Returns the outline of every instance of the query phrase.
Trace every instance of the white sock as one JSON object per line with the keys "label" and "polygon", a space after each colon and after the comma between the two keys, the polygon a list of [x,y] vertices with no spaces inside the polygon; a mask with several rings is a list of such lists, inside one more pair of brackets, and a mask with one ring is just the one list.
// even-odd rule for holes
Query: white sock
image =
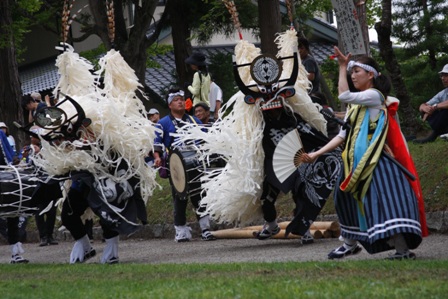
{"label": "white sock", "polygon": [[210,228],[210,216],[208,215],[205,216],[199,219],[199,224],[202,231],[207,230],[211,229]]}
{"label": "white sock", "polygon": [[17,243],[11,245],[12,256],[14,256],[18,254],[23,254],[24,252],[23,247],[22,249],[22,244],[21,242],[17,242]]}
{"label": "white sock", "polygon": [[395,248],[398,254],[403,254],[409,251],[409,249],[402,233],[399,234],[393,235],[391,238],[393,239]]}
{"label": "white sock", "polygon": [[344,240],[344,244],[343,246],[347,249],[352,249],[357,243],[357,241],[355,240],[345,238]]}
{"label": "white sock", "polygon": [[271,222],[268,222],[266,223],[268,227],[268,230],[272,232],[278,225],[276,220],[275,220]]}

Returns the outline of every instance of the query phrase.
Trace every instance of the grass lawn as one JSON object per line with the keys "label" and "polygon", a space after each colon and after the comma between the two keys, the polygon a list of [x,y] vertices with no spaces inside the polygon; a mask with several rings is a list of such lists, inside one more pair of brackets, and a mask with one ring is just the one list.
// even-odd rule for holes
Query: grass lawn
{"label": "grass lawn", "polygon": [[193,264],[186,265],[166,264],[159,265],[137,264],[99,265],[91,264],[69,265],[0,265],[0,286],[2,298],[182,298],[345,298],[447,298],[448,290],[448,261],[401,261],[396,262],[375,260],[371,261],[260,263],[220,264],[215,265]]}

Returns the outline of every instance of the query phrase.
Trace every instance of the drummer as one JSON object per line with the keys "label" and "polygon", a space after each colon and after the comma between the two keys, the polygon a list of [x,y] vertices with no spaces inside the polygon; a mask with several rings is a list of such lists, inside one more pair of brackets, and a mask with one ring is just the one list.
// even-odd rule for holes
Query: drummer
{"label": "drummer", "polygon": [[[7,230],[8,238],[8,243],[11,245],[12,255],[10,262],[11,264],[22,263],[27,263],[30,261],[22,257],[22,255],[24,252],[19,236],[19,216],[15,216],[13,217],[8,217],[7,222],[8,232]],[[9,165],[14,163],[15,159],[14,153],[8,142],[6,134],[0,129],[0,165],[4,166]]]}
{"label": "drummer", "polygon": [[[195,123],[199,125],[203,123],[199,119],[186,113],[184,91],[178,88],[174,88],[169,91],[166,100],[171,113],[164,117],[158,122],[164,132],[161,134],[157,134],[154,144],[154,166],[159,168],[162,164],[162,154],[164,150],[169,151],[174,150],[173,144],[175,139],[171,134],[176,132],[185,123]],[[175,242],[189,242],[192,238],[191,229],[186,222],[186,210],[189,198],[196,211],[196,215],[202,232],[201,238],[205,241],[217,240],[210,232],[210,219],[209,215],[203,216],[202,212],[205,212],[205,207],[200,207],[201,192],[196,192],[193,194],[182,195],[177,192],[170,181],[172,191],[174,210]]]}

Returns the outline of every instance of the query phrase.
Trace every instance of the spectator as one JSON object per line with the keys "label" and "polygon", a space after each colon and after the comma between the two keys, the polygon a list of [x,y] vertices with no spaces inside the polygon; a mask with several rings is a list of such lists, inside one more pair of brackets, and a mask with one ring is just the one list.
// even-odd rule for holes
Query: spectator
{"label": "spectator", "polygon": [[[7,217],[7,232],[8,242],[11,246],[12,256],[10,262],[11,264],[20,263],[27,263],[30,261],[22,257],[22,255],[24,252],[20,236],[19,225],[20,219],[17,215],[13,217]],[[13,163],[13,157],[14,155],[4,132],[0,129],[0,165],[4,166]]]}
{"label": "spectator", "polygon": [[157,123],[160,119],[160,114],[158,110],[154,108],[152,108],[148,111],[147,115],[149,120],[153,122],[153,123]]}
{"label": "spectator", "polygon": [[218,113],[221,107],[223,99],[223,94],[222,89],[218,86],[214,80],[211,81],[210,88],[209,98],[210,106],[210,119],[213,121],[217,119],[218,119]]}
{"label": "spectator", "polygon": [[442,135],[448,133],[448,65],[447,63],[439,73],[440,77],[445,88],[428,101],[420,105],[419,110],[422,114],[422,119],[428,122],[432,130],[431,134],[425,138],[421,139],[417,139],[412,142],[417,143],[426,143],[435,141],[439,135]]}
{"label": "spectator", "polygon": [[318,65],[315,59],[310,52],[309,43],[307,39],[303,37],[298,37],[298,47],[301,60],[302,63],[308,73],[308,79],[312,84],[311,88],[309,91],[310,94],[320,91],[320,74]]}
{"label": "spectator", "polygon": [[211,124],[210,119],[210,107],[205,104],[204,102],[200,102],[194,106],[194,115],[205,125]]}
{"label": "spectator", "polygon": [[47,104],[43,102],[38,102],[33,99],[30,95],[25,95],[22,99],[22,103],[21,101],[22,106],[25,110],[29,111],[28,122],[31,123],[34,121],[34,116],[37,110],[47,106]]}
{"label": "spectator", "polygon": [[42,102],[42,98],[41,94],[37,92],[34,92],[30,94],[31,98],[36,102],[38,103]]}
{"label": "spectator", "polygon": [[193,80],[192,84],[188,86],[188,90],[192,93],[193,106],[200,102],[203,102],[210,106],[209,97],[211,80],[211,76],[208,72],[206,62],[206,58],[203,54],[199,53],[194,53],[184,61],[191,67],[191,69],[195,72],[193,76]]}
{"label": "spectator", "polygon": [[9,129],[4,122],[0,122],[0,129],[3,130],[3,131],[7,137],[9,143],[15,155],[17,155],[15,139],[9,132]]}

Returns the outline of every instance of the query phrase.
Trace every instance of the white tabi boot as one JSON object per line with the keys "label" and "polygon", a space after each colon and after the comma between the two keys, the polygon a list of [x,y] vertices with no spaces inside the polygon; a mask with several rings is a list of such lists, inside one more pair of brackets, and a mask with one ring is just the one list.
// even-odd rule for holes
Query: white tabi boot
{"label": "white tabi boot", "polygon": [[104,249],[103,254],[101,259],[101,263],[106,264],[115,264],[119,262],[118,253],[118,245],[119,237],[118,235],[114,237],[109,239],[105,239],[106,245]]}
{"label": "white tabi boot", "polygon": [[87,234],[86,235],[76,241],[73,247],[70,257],[70,262],[71,264],[78,263],[82,263],[96,255],[96,252],[91,245],[88,237]]}
{"label": "white tabi boot", "polygon": [[202,240],[207,241],[211,241],[216,240],[216,238],[210,231],[210,216],[208,215],[205,216],[199,219],[199,223],[202,233],[201,238],[202,236]]}
{"label": "white tabi boot", "polygon": [[24,252],[23,248],[22,247],[22,243],[20,242],[18,242],[12,245],[11,244],[12,256],[10,263],[12,264],[21,263],[28,263],[29,261],[21,256]]}
{"label": "white tabi boot", "polygon": [[191,229],[189,226],[185,225],[181,226],[175,226],[176,235],[175,236],[175,241],[178,242],[186,242],[190,241],[192,237],[191,233]]}

